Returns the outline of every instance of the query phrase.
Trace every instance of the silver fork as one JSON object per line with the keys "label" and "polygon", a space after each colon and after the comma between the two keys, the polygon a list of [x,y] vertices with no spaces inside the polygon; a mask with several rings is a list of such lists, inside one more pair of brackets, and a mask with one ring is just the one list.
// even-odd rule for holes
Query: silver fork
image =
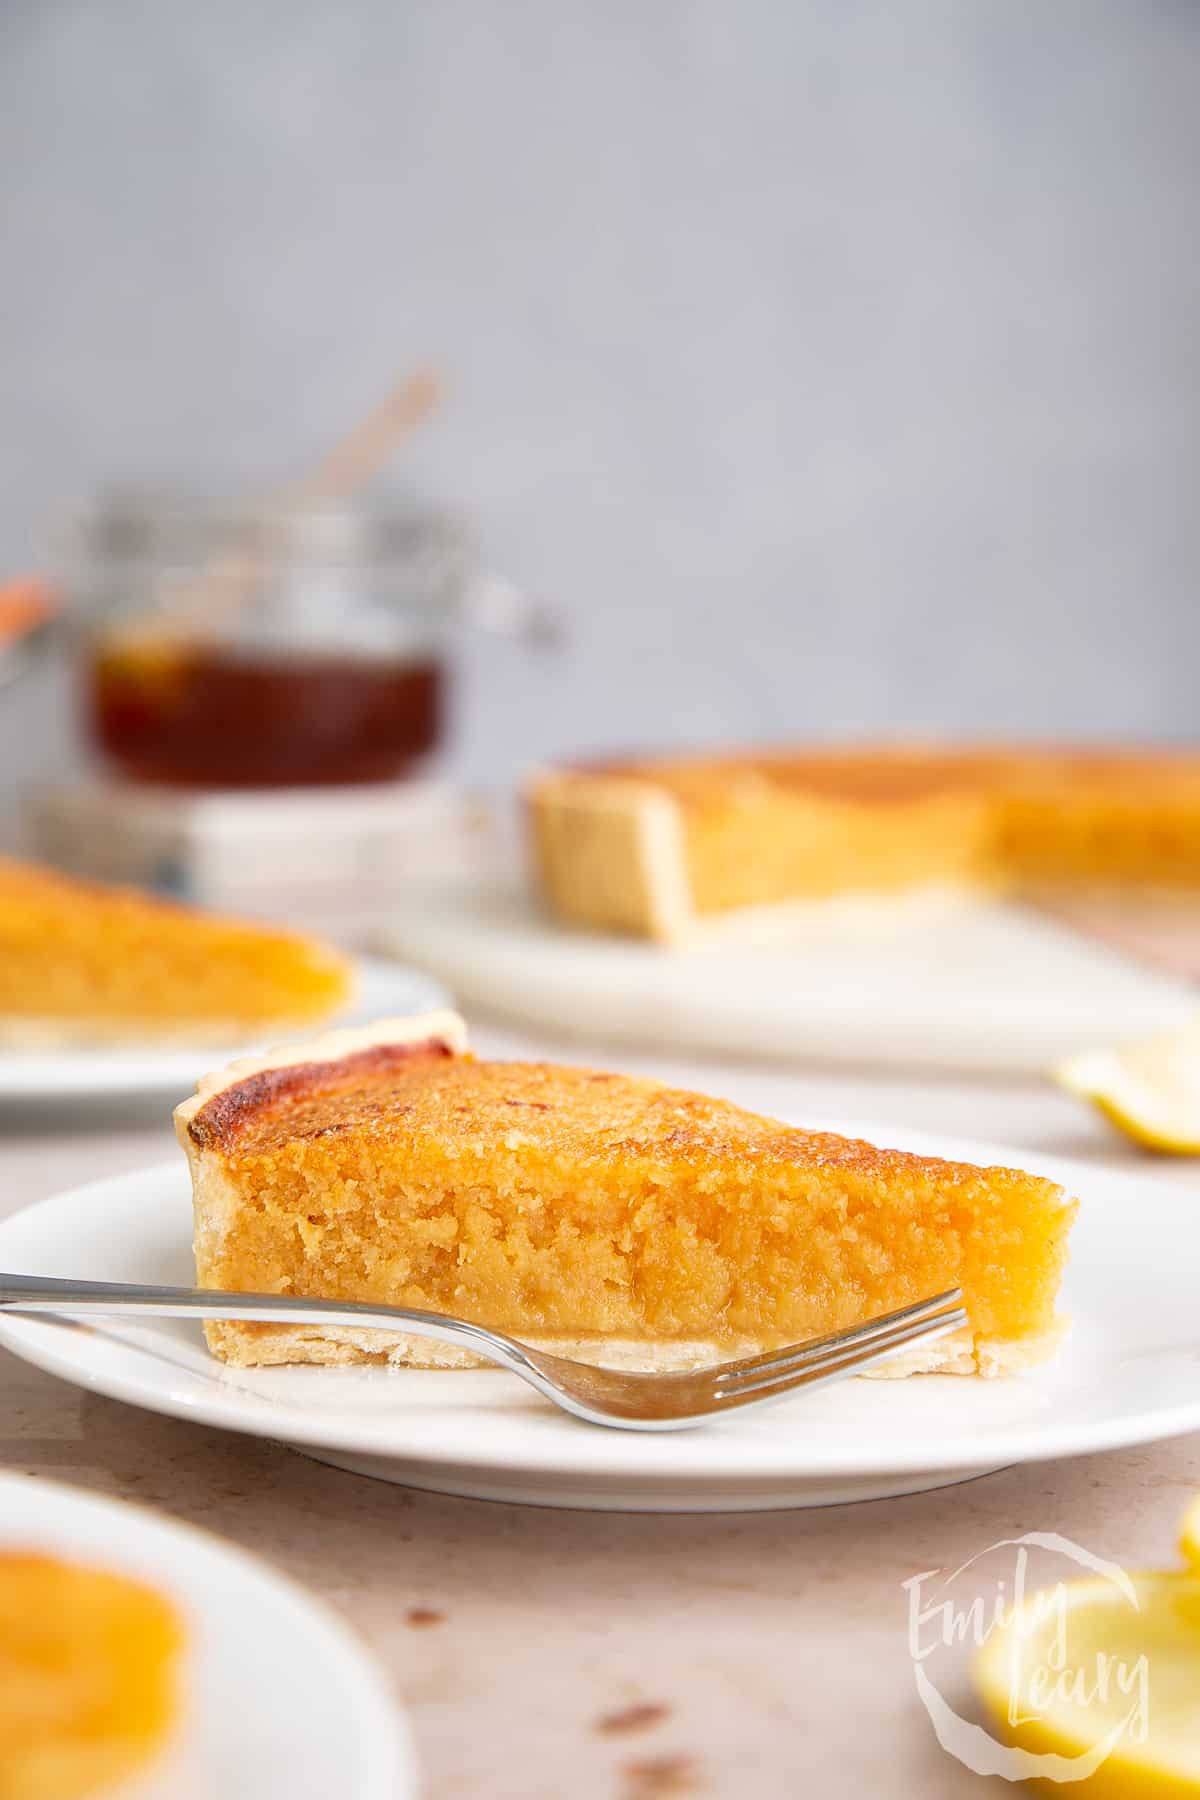
{"label": "silver fork", "polygon": [[380,1328],[453,1343],[506,1368],[570,1414],[593,1424],[643,1431],[682,1430],[734,1410],[765,1404],[801,1388],[815,1387],[853,1375],[905,1349],[937,1339],[967,1323],[958,1287],[834,1334],[813,1338],[777,1351],[690,1371],[657,1374],[623,1371],[556,1356],[476,1324],[441,1314],[364,1303],[323,1301],[288,1295],[239,1293],[195,1288],[104,1283],[0,1273],[0,1312],[47,1316],[99,1315],[164,1317]]}

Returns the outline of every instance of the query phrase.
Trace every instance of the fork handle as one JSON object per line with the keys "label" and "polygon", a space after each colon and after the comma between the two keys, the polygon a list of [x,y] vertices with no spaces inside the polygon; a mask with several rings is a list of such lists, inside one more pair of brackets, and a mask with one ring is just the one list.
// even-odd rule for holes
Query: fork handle
{"label": "fork handle", "polygon": [[403,1329],[411,1334],[453,1343],[519,1374],[528,1375],[531,1365],[523,1346],[508,1337],[472,1323],[438,1313],[349,1301],[321,1301],[292,1295],[245,1293],[191,1287],[112,1283],[0,1273],[0,1312],[48,1316],[107,1315],[326,1325],[342,1324],[375,1329]]}

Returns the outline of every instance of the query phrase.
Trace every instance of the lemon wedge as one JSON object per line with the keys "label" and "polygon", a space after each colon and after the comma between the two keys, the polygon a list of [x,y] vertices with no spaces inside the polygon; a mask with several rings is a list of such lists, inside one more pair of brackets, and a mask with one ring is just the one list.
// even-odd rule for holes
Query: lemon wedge
{"label": "lemon wedge", "polygon": [[1056,1080],[1070,1092],[1095,1104],[1119,1130],[1143,1146],[1171,1154],[1200,1155],[1200,1023],[1117,1050],[1093,1050],[1071,1057],[1054,1071]]}
{"label": "lemon wedge", "polygon": [[972,1669],[978,1694],[1004,1739],[1022,1756],[1012,1775],[1031,1780],[1040,1793],[1120,1800],[1176,1800],[1200,1795],[1200,1580],[1195,1572],[1133,1574],[1119,1584],[1105,1578],[1081,1580],[1030,1597],[989,1634]]}
{"label": "lemon wedge", "polygon": [[1179,1544],[1183,1556],[1196,1572],[1200,1575],[1200,1496],[1191,1504],[1184,1516],[1181,1526]]}

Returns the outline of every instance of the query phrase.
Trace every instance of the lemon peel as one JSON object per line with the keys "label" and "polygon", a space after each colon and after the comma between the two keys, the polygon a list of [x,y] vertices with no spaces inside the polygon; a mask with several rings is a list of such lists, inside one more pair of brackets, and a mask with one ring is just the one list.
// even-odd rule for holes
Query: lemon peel
{"label": "lemon peel", "polygon": [[1094,1049],[1071,1057],[1054,1069],[1055,1078],[1067,1091],[1094,1104],[1119,1131],[1142,1146],[1167,1154],[1200,1155],[1200,1023],[1165,1033],[1121,1049]]}
{"label": "lemon peel", "polygon": [[1200,1794],[1200,1575],[1190,1572],[1141,1572],[1128,1577],[1131,1595],[1107,1579],[1080,1580],[1030,1597],[992,1632],[975,1659],[973,1676],[978,1695],[1007,1742],[1032,1758],[1026,1770],[1038,1792],[1102,1800],[1183,1800]]}

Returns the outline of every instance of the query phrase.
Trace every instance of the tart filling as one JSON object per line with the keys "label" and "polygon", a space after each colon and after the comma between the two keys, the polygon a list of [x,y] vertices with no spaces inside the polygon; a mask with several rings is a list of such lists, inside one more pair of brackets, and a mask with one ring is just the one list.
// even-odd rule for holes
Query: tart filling
{"label": "tart filling", "polygon": [[159,1752],[176,1722],[179,1706],[179,1667],[185,1632],[173,1605],[155,1589],[125,1575],[71,1562],[32,1549],[0,1551],[0,1793],[15,1800],[81,1800],[132,1777]]}

